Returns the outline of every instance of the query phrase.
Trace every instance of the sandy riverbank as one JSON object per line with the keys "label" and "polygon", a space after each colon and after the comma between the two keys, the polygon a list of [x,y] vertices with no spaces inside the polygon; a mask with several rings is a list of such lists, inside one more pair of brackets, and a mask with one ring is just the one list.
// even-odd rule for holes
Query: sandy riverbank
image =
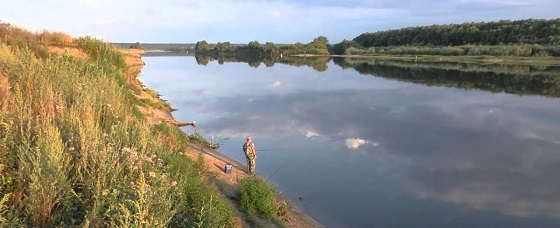
{"label": "sandy riverbank", "polygon": [[[190,145],[190,149],[184,152],[184,155],[194,160],[202,157],[207,170],[209,181],[215,183],[222,194],[227,199],[235,206],[242,221],[242,227],[249,227],[249,223],[247,218],[239,212],[238,193],[237,188],[238,182],[248,175],[243,165],[219,153],[205,145]],[[129,81],[132,82],[134,87],[139,88],[136,96],[140,99],[146,99],[153,102],[165,102],[160,99],[159,95],[147,92],[142,84],[137,78],[143,66],[145,65],[141,58],[145,51],[136,49],[119,49],[124,56],[126,62],[129,67],[127,74]],[[146,116],[146,120],[151,124],[156,124],[165,123],[174,126],[182,126],[186,123],[175,120],[171,114],[172,108],[159,108],[138,106],[138,109]],[[323,227],[319,223],[307,215],[289,206],[289,210],[283,212],[279,217],[285,227]],[[276,225],[266,221],[258,219],[252,222],[261,227],[276,227]],[[226,174],[223,169],[226,164],[233,164],[233,169],[230,174]],[[280,204],[288,201],[278,194],[277,200]]]}

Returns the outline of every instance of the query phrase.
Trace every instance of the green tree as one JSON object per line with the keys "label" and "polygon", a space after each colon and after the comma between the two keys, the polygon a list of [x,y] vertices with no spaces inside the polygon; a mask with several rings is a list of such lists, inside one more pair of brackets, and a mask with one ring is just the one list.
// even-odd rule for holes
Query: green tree
{"label": "green tree", "polygon": [[257,41],[252,41],[248,43],[248,47],[253,48],[258,48],[260,47],[260,43]]}
{"label": "green tree", "polygon": [[345,54],[345,53],[347,49],[352,47],[356,48],[360,48],[360,46],[357,42],[353,41],[344,40],[339,43],[335,44],[332,48],[331,53],[339,55]]}
{"label": "green tree", "polygon": [[263,48],[267,58],[273,58],[279,55],[280,55],[280,49],[277,47],[271,42],[266,42]]}
{"label": "green tree", "polygon": [[318,36],[320,37],[315,38],[312,42],[306,45],[306,53],[309,54],[329,55],[328,48],[328,40],[327,38],[323,36]]}
{"label": "green tree", "polygon": [[205,52],[209,50],[209,46],[207,42],[204,40],[200,41],[198,41],[195,46],[195,52]]}
{"label": "green tree", "polygon": [[139,42],[137,42],[135,43],[131,45],[130,44],[130,48],[135,49],[143,49],[143,48]]}

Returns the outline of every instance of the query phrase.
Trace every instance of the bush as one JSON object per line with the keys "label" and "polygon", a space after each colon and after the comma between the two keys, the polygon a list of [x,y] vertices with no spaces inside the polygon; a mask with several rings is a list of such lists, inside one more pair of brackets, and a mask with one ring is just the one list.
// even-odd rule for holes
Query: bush
{"label": "bush", "polygon": [[350,47],[346,49],[344,53],[346,55],[361,55],[368,54],[367,50],[363,49],[361,49],[354,47]]}
{"label": "bush", "polygon": [[74,43],[72,37],[64,33],[58,32],[51,32],[45,31],[40,34],[39,33],[39,37],[43,43],[47,45],[64,46],[70,46]]}
{"label": "bush", "polygon": [[17,27],[12,26],[8,24],[0,22],[0,40],[10,46],[20,48],[25,48],[29,50],[36,56],[42,58],[46,58],[48,55],[47,43],[42,42],[39,35]]}
{"label": "bush", "polygon": [[246,213],[251,216],[253,216],[257,214],[269,219],[275,219],[277,212],[276,204],[275,193],[274,189],[264,180],[260,178],[254,176],[250,176],[242,180],[239,184],[240,197],[241,209]]}
{"label": "bush", "polygon": [[111,44],[95,39],[91,37],[87,36],[88,37],[82,37],[76,40],[77,45],[79,49],[83,50],[92,60],[99,62],[102,64],[109,64],[117,68],[122,70],[126,68],[126,65],[123,57]]}

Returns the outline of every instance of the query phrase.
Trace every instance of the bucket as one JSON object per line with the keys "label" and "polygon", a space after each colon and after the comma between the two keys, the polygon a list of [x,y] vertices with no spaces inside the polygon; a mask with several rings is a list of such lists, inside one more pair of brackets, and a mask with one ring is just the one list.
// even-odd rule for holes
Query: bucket
{"label": "bucket", "polygon": [[224,168],[224,172],[228,174],[230,174],[232,171],[232,165],[230,164],[226,164]]}

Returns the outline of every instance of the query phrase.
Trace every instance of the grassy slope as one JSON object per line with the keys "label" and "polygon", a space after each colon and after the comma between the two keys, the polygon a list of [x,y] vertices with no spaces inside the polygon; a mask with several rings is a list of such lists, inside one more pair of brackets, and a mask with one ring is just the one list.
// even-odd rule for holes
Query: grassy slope
{"label": "grassy slope", "polygon": [[[164,124],[150,125],[137,107],[141,102],[134,96],[140,88],[134,88],[121,55],[109,45],[89,38],[75,40],[71,43],[87,54],[90,59],[78,59],[66,54],[61,56],[45,54],[46,44],[34,35],[19,31],[5,36],[9,38],[0,42],[0,96],[0,166],[0,224],[10,226],[139,226],[206,227],[235,226],[231,205],[224,201],[213,186],[204,181],[202,167],[181,154],[187,147],[189,142],[183,133],[176,128]],[[11,36],[21,39],[15,43]]]}

